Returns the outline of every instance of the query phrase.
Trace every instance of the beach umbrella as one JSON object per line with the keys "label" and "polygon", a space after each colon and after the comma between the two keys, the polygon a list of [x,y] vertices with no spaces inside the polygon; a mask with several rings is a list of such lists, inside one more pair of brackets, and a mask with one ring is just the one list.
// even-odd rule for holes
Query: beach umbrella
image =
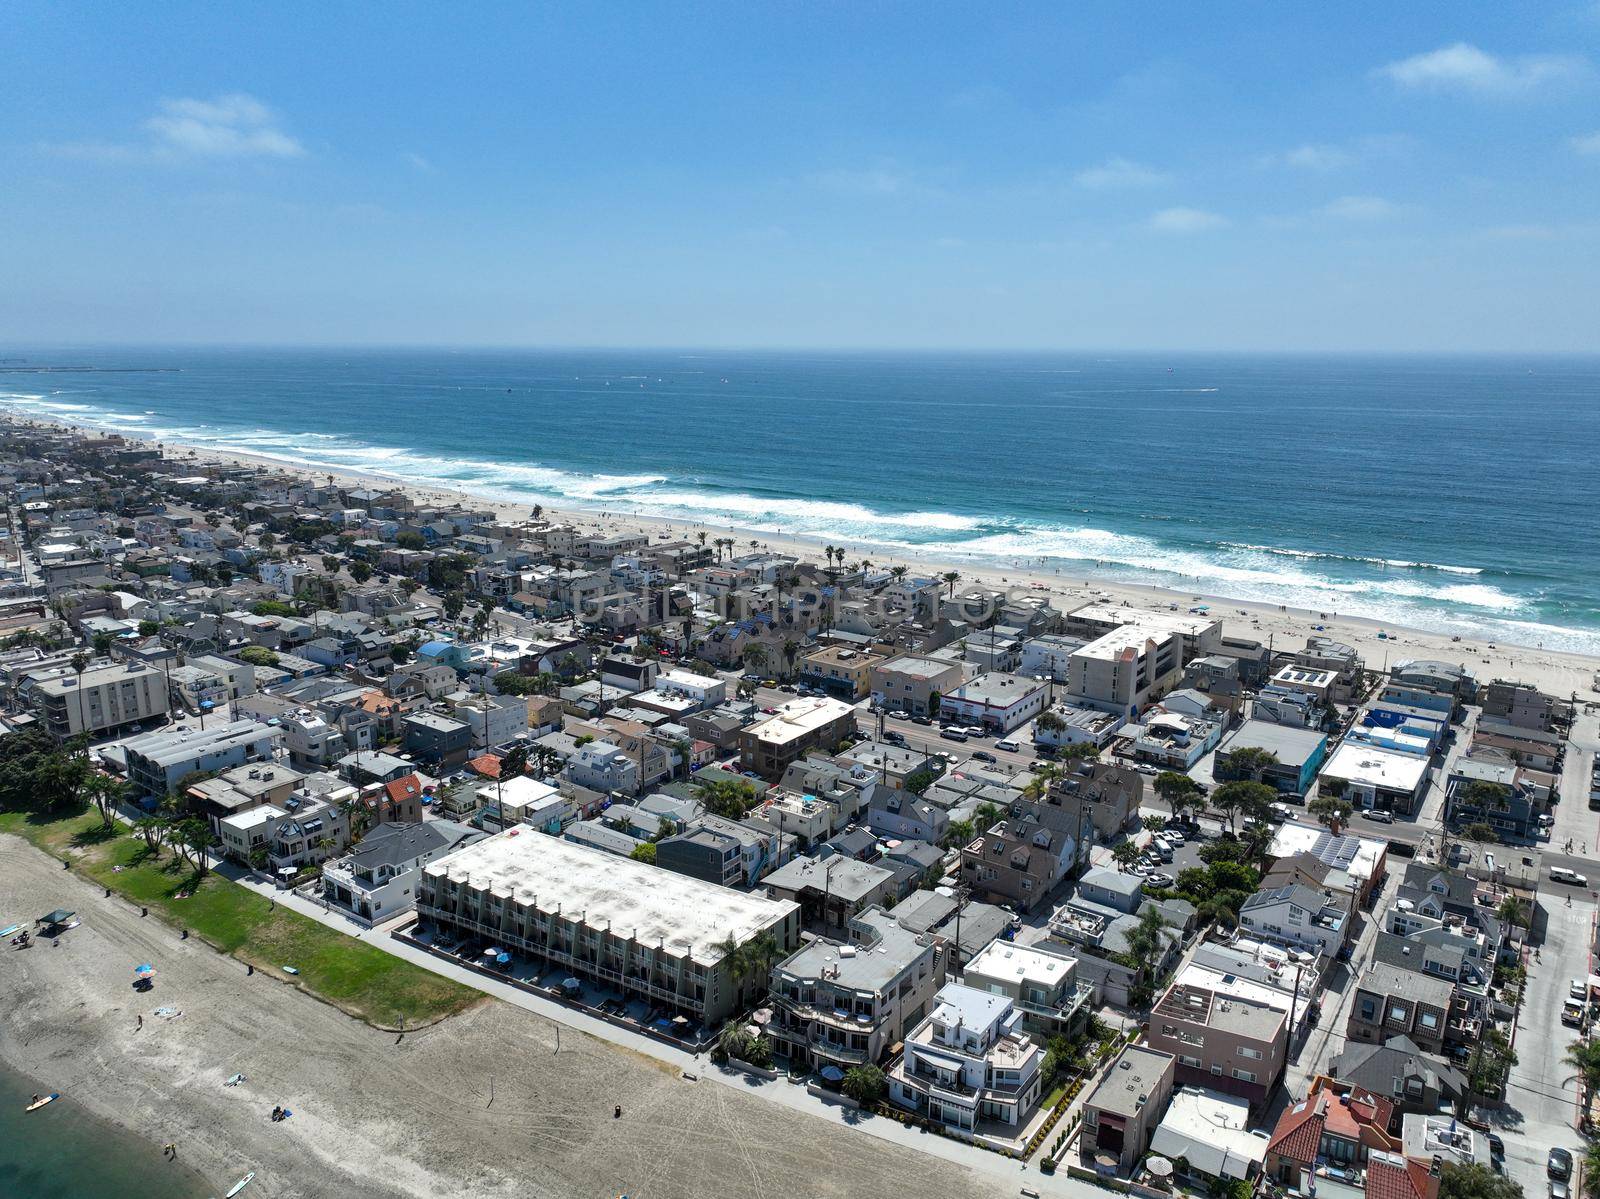
{"label": "beach umbrella", "polygon": [[63,924],[71,919],[76,913],[63,909],[57,909],[42,918],[37,922],[47,925]]}
{"label": "beach umbrella", "polygon": [[134,973],[142,977],[148,976],[154,972],[153,964],[145,963],[135,967]]}
{"label": "beach umbrella", "polygon": [[571,991],[577,991],[582,989],[582,983],[578,978],[570,976],[563,980],[561,985],[563,989]]}
{"label": "beach umbrella", "polygon": [[496,955],[496,962],[499,964],[508,964],[511,959],[509,953],[502,951]]}
{"label": "beach umbrella", "polygon": [[822,1068],[818,1073],[826,1080],[832,1082],[840,1082],[844,1077],[844,1073],[838,1066],[828,1065]]}

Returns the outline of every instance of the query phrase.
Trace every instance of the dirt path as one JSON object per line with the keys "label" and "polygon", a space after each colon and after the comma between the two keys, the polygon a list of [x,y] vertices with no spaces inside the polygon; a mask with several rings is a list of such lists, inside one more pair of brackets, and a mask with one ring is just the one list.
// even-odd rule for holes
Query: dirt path
{"label": "dirt path", "polygon": [[[92,887],[16,837],[0,836],[0,923],[24,922],[57,905],[77,910],[83,926],[23,952],[0,945],[0,1057],[151,1141],[177,1141],[184,1160],[217,1184],[257,1170],[254,1195],[355,1199],[501,1196],[602,1199],[625,1191],[636,1199],[840,1196],[895,1192],[944,1199],[1016,1194],[1000,1181],[713,1083],[688,1083],[654,1063],[565,1028],[557,1055],[554,1024],[514,1006],[493,1002],[397,1042],[314,999],[204,947]],[[159,968],[154,992],[141,997],[131,989],[132,967],[144,960]],[[285,1124],[268,1120],[274,1103],[295,1111]],[[247,1084],[227,1089],[222,1081],[237,1070],[249,1075]],[[170,1021],[152,1015],[163,1004],[183,1011]]]}

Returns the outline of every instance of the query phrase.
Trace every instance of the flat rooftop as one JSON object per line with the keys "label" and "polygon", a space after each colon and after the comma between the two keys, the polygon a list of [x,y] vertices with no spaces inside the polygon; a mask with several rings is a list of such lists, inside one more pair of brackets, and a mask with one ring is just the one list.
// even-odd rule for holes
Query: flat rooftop
{"label": "flat rooftop", "polygon": [[930,951],[931,941],[924,942],[923,935],[901,927],[891,915],[873,907],[857,917],[857,923],[868,924],[880,937],[872,943],[843,943],[827,939],[815,939],[804,945],[780,965],[781,972],[798,979],[819,979],[825,976],[835,986],[863,992],[876,991],[888,986],[908,967]]}
{"label": "flat rooftop", "polygon": [[1104,1075],[1087,1100],[1088,1105],[1098,1110],[1133,1118],[1157,1093],[1163,1078],[1170,1078],[1175,1069],[1175,1059],[1172,1054],[1138,1045],[1129,1045],[1124,1049],[1111,1069]]}
{"label": "flat rooftop", "polygon": [[1140,625],[1148,629],[1159,629],[1177,633],[1184,636],[1198,636],[1220,624],[1220,618],[1208,615],[1187,615],[1175,612],[1146,609],[1105,602],[1094,602],[1068,613],[1069,620],[1108,626],[1125,625]]}
{"label": "flat rooftop", "polygon": [[529,830],[512,828],[448,855],[425,868],[430,877],[446,876],[475,890],[491,891],[552,912],[559,905],[563,913],[581,913],[584,925],[629,935],[640,944],[664,943],[670,952],[712,966],[726,956],[718,944],[730,935],[740,944],[784,921],[798,906],[792,902],[751,895]]}
{"label": "flat rooftop", "polygon": [[1008,708],[1045,689],[1045,684],[1017,675],[1000,672],[989,672],[977,676],[951,692],[948,698],[983,705],[989,708]]}
{"label": "flat rooftop", "polygon": [[1246,748],[1260,748],[1273,752],[1284,766],[1304,763],[1327,738],[1319,731],[1248,718],[1220,748],[1223,754]]}
{"label": "flat rooftop", "polygon": [[1033,984],[1052,989],[1065,978],[1070,978],[1076,967],[1075,960],[1005,941],[996,941],[986,947],[965,964],[966,972],[980,974],[989,978]]}
{"label": "flat rooftop", "polygon": [[777,709],[777,713],[749,729],[751,735],[764,742],[781,745],[811,734],[838,720],[851,716],[854,711],[852,705],[831,698],[813,697],[789,701]]}
{"label": "flat rooftop", "polygon": [[1330,757],[1319,772],[1324,776],[1399,792],[1414,793],[1431,767],[1428,759],[1415,754],[1392,751],[1374,745],[1346,741]]}

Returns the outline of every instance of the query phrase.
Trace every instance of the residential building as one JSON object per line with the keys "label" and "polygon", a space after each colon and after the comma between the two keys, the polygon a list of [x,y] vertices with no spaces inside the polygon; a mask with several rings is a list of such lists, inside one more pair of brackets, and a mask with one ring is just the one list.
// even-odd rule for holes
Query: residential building
{"label": "residential building", "polygon": [[1372,962],[1358,979],[1347,1022],[1346,1037],[1349,1042],[1381,1044],[1396,1036],[1406,1036],[1425,1053],[1442,1053],[1446,1042],[1455,988],[1451,980],[1382,962]]}
{"label": "residential building", "polygon": [[1137,875],[1126,873],[1111,867],[1090,867],[1078,880],[1076,895],[1078,899],[1108,907],[1124,913],[1135,913],[1143,902],[1143,878]]}
{"label": "residential building", "polygon": [[1126,715],[1106,712],[1099,709],[1073,704],[1057,699],[1055,703],[1035,721],[1032,733],[1035,743],[1042,746],[1055,746],[1089,744],[1102,749],[1127,722]]}
{"label": "residential building", "polygon": [[738,740],[742,767],[769,779],[779,779],[788,767],[813,750],[832,752],[855,728],[855,709],[849,704],[827,697],[808,697],[792,700],[780,706],[774,714],[739,731]]}
{"label": "residential building", "polygon": [[984,1125],[999,1124],[1018,1130],[1026,1126],[1040,1098],[1044,1052],[1022,1029],[1022,1013],[1004,996],[950,982],[937,993],[931,1014],[906,1037],[903,1057],[889,1072],[890,1100],[935,1122],[968,1133],[977,1133]]}
{"label": "residential building", "polygon": [[1392,1153],[1400,1151],[1401,1141],[1388,1131],[1394,1111],[1388,1098],[1345,1082],[1318,1076],[1306,1097],[1283,1111],[1268,1142],[1263,1171],[1267,1177],[1306,1195],[1316,1191],[1318,1169],[1332,1166],[1336,1171],[1361,1171],[1373,1152]]}
{"label": "residential building", "polygon": [[1174,1089],[1176,1058],[1170,1053],[1131,1043],[1122,1050],[1114,1064],[1103,1075],[1083,1105],[1079,1148],[1083,1159],[1108,1162],[1114,1174],[1127,1178],[1146,1153]]}
{"label": "residential building", "polygon": [[405,750],[419,760],[446,770],[462,766],[470,755],[473,740],[471,726],[463,720],[455,719],[432,712],[414,712],[401,720]]}
{"label": "residential building", "polygon": [[1075,1036],[1086,1024],[1091,1007],[1092,989],[1078,981],[1076,958],[1037,947],[1029,947],[997,938],[964,962],[960,981],[969,987],[1008,997],[1021,1014],[1023,1025],[1045,1042],[1055,1035]]}
{"label": "residential building", "polygon": [[235,767],[189,787],[185,795],[190,805],[210,822],[215,831],[223,818],[269,804],[281,809],[305,776],[297,771],[276,763],[264,762]]}
{"label": "residential building", "polygon": [[803,926],[842,934],[848,929],[850,919],[871,907],[892,901],[894,872],[881,866],[840,855],[823,858],[797,858],[766,876],[761,882],[766,894],[774,899],[788,901],[799,906]]}
{"label": "residential building", "polygon": [[930,714],[930,703],[938,710],[944,695],[960,687],[964,678],[964,670],[959,662],[918,655],[902,655],[871,667],[871,693],[874,703],[892,711],[902,711],[911,715],[922,716]]}
{"label": "residential building", "polygon": [[1400,1138],[1405,1158],[1421,1162],[1438,1162],[1441,1166],[1458,1167],[1478,1166],[1488,1168],[1492,1162],[1492,1153],[1486,1130],[1476,1129],[1451,1115],[1431,1114],[1408,1114],[1403,1117]]}
{"label": "residential building", "polygon": [[871,693],[873,671],[887,660],[884,656],[859,649],[838,645],[830,645],[815,650],[801,658],[799,681],[851,703]]}
{"label": "residential building", "polygon": [[1335,834],[1320,824],[1291,820],[1277,826],[1267,857],[1277,862],[1303,854],[1344,875],[1355,892],[1359,903],[1365,904],[1387,869],[1387,841],[1348,833]]}
{"label": "residential building", "polygon": [[1132,768],[1091,760],[1081,760],[1072,764],[1050,781],[1045,797],[1047,803],[1067,813],[1069,828],[1092,828],[1092,840],[1108,843],[1129,829],[1139,812],[1146,790],[1144,776]]}
{"label": "residential building", "polygon": [[751,887],[769,871],[787,859],[792,842],[769,826],[737,822],[708,814],[700,814],[693,817],[683,831],[657,841],[656,865],[724,886]]}
{"label": "residential building", "polygon": [[81,673],[65,672],[37,683],[32,692],[34,708],[45,730],[58,741],[85,734],[95,738],[136,723],[165,716],[169,710],[168,688],[163,673],[140,662],[132,661],[89,668]]}
{"label": "residential building", "polygon": [[1069,679],[1071,656],[1086,644],[1085,639],[1055,634],[1047,634],[1026,639],[1022,644],[1016,673],[1032,678],[1047,678],[1056,683],[1066,683]]}
{"label": "residential building", "polygon": [[1380,1044],[1350,1043],[1329,1061],[1329,1073],[1340,1081],[1388,1097],[1398,1113],[1434,1114],[1446,1106],[1454,1106],[1467,1096],[1467,1076],[1443,1058],[1423,1051],[1408,1036],[1396,1034]]}
{"label": "residential building", "polygon": [[130,739],[123,745],[129,783],[142,794],[160,797],[172,792],[180,781],[190,774],[222,771],[248,762],[261,763],[270,762],[281,739],[279,730],[251,721],[241,721],[213,724],[204,729],[188,729],[150,733]]}
{"label": "residential building", "polygon": [[562,777],[578,785],[600,793],[618,793],[629,796],[638,794],[640,787],[638,767],[619,746],[608,741],[591,741],[579,747],[562,769]]}
{"label": "residential building", "polygon": [[1137,624],[1126,624],[1111,630],[1080,647],[1070,658],[1066,695],[1079,704],[1134,718],[1143,706],[1179,680],[1184,655],[1179,633]]}
{"label": "residential building", "polygon": [[1351,931],[1348,912],[1331,895],[1300,884],[1288,884],[1284,886],[1260,889],[1247,898],[1239,913],[1239,925],[1254,936],[1315,954],[1329,964],[1350,939]]}
{"label": "residential building", "polygon": [[[1189,1174],[1219,1185],[1256,1179],[1268,1145],[1252,1128],[1252,1102],[1206,1087],[1191,1084],[1176,1087],[1166,1111],[1151,1141],[1151,1152],[1172,1161],[1186,1161]],[[1184,1079],[1181,1055],[1177,1072],[1179,1083]]]}
{"label": "residential building", "polygon": [[1087,814],[1072,815],[1060,807],[1046,802],[1023,800],[1014,805],[1011,813],[963,849],[961,875],[974,895],[1032,911],[1046,901],[1055,887],[1076,865],[1080,848],[1093,839],[1093,823]]}
{"label": "residential building", "polygon": [[1247,1101],[1253,1106],[1261,1105],[1276,1085],[1287,1060],[1287,1013],[1268,1004],[1197,986],[1175,983],[1159,1000],[1151,1013],[1147,1043],[1153,1048],[1174,1054],[1178,1058],[1177,1079],[1181,1083],[1214,1088]]}
{"label": "residential building", "polygon": [[536,961],[548,963],[713,1027],[740,1006],[747,988],[733,977],[726,943],[741,946],[769,934],[784,953],[799,941],[799,906],[735,891],[567,841],[513,828],[459,849],[424,866],[417,906],[424,921],[449,934],[482,936]]}
{"label": "residential building", "polygon": [[873,906],[848,922],[843,939],[813,939],[771,969],[770,992],[775,1018],[768,1027],[777,1054],[789,1061],[791,1069],[808,1071],[832,1068],[841,1075],[850,1067],[882,1061],[890,1046],[902,1041],[924,1016],[941,981],[933,936],[905,930],[883,909]]}

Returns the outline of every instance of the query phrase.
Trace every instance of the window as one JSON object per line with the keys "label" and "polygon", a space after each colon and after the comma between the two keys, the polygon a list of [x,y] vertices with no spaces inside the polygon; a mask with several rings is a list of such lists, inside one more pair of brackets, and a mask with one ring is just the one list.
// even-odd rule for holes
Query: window
{"label": "window", "polygon": [[1436,1013],[1425,1012],[1420,1015],[1420,1023],[1423,1028],[1430,1030],[1436,1030],[1438,1026],[1438,1017]]}
{"label": "window", "polygon": [[1195,1068],[1201,1067],[1202,1063],[1199,1058],[1186,1055],[1179,1055],[1178,1059],[1180,1063],[1188,1067]]}
{"label": "window", "polygon": [[1235,1069],[1232,1072],[1235,1079],[1249,1083],[1254,1083],[1256,1080],[1256,1075],[1252,1072]]}
{"label": "window", "polygon": [[1361,1015],[1364,1020],[1373,1021],[1376,1017],[1376,1006],[1375,1001],[1369,998],[1363,998],[1361,1001]]}
{"label": "window", "polygon": [[1211,1067],[1211,1073],[1214,1075],[1219,1075],[1223,1074],[1223,1065],[1215,1063]]}
{"label": "window", "polygon": [[1407,1020],[1408,1014],[1406,1007],[1400,1004],[1392,1004],[1389,1010],[1388,1019],[1392,1022],[1396,1022],[1403,1023]]}
{"label": "window", "polygon": [[1262,1052],[1258,1050],[1246,1047],[1241,1047],[1238,1051],[1238,1056],[1253,1060],[1261,1060],[1263,1056]]}

